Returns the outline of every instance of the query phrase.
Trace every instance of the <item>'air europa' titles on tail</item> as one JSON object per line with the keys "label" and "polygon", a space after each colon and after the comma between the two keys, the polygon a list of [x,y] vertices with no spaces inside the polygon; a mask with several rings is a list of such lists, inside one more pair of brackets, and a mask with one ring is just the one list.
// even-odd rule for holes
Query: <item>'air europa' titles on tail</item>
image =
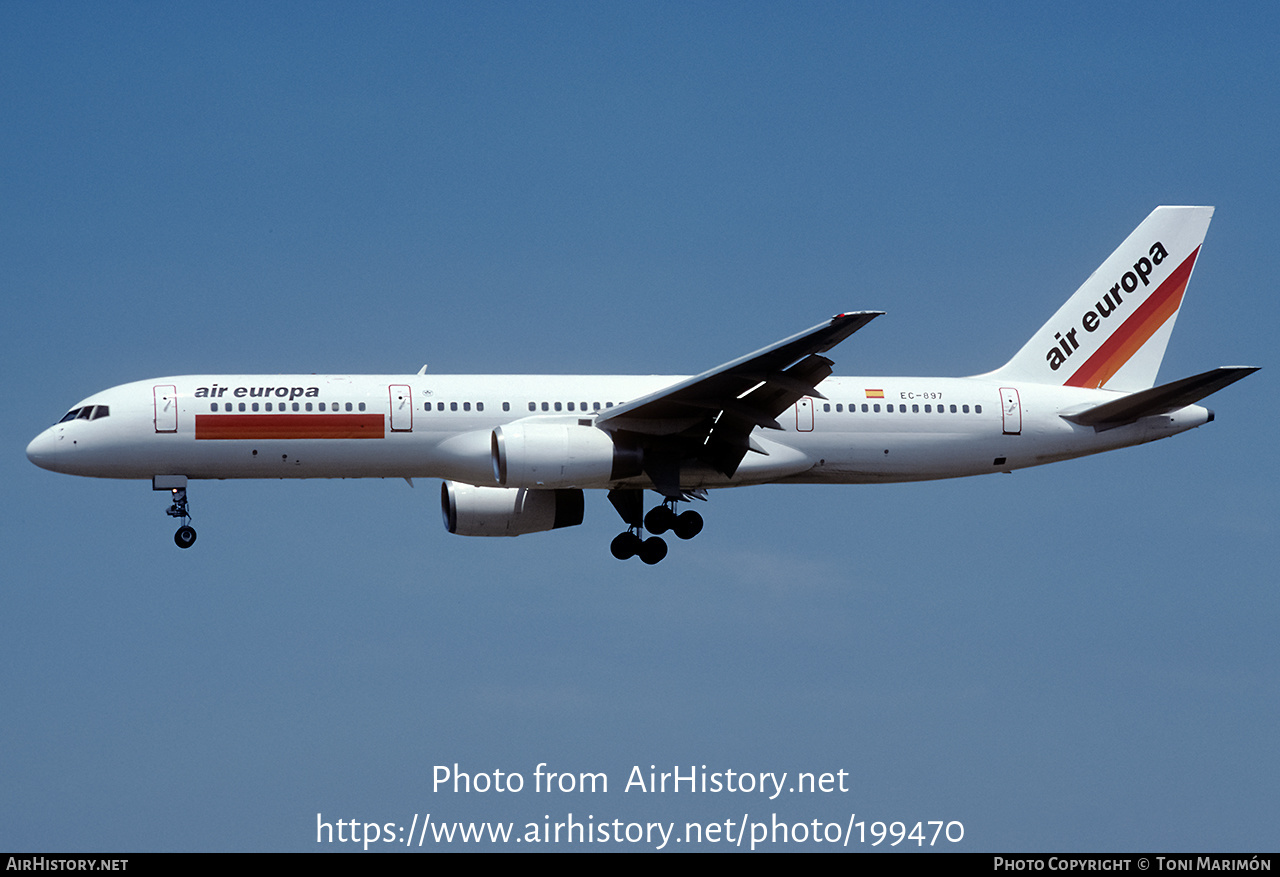
{"label": "'air europa' titles on tail", "polygon": [[1212,207],[1157,207],[1006,365],[991,374],[1000,379],[1131,392],[1152,388],[1213,211]]}

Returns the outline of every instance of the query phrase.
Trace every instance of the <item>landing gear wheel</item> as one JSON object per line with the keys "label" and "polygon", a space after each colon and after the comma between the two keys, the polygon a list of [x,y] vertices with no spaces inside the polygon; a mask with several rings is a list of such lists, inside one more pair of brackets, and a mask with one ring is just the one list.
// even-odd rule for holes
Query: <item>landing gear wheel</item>
{"label": "landing gear wheel", "polygon": [[642,561],[648,565],[653,565],[661,561],[667,554],[668,549],[665,540],[657,536],[654,536],[647,539],[642,542],[639,550],[639,555]]}
{"label": "landing gear wheel", "polygon": [[671,530],[677,519],[675,513],[665,505],[659,505],[650,510],[644,517],[644,527],[652,534],[659,535]]}
{"label": "landing gear wheel", "polygon": [[[706,491],[700,488],[692,491],[681,491],[679,497],[665,494],[661,504],[643,513],[643,491],[635,488],[610,490],[608,498],[622,518],[628,529],[611,540],[610,551],[616,559],[625,560],[637,556],[647,565],[659,563],[668,553],[668,543],[659,535],[670,532],[682,540],[692,539],[702,531],[704,522],[701,515],[690,510],[678,515],[676,510],[679,502],[686,499],[706,499]],[[644,537],[646,531],[652,535]]]}
{"label": "landing gear wheel", "polygon": [[[166,511],[169,516],[181,519],[182,524],[174,535],[174,541],[177,546],[184,549],[192,546],[197,539],[196,530],[189,525],[190,516],[186,487],[172,487],[171,492],[173,503]],[[181,481],[185,485],[185,477]]]}
{"label": "landing gear wheel", "polygon": [[689,510],[676,517],[672,528],[679,539],[686,540],[691,539],[702,531],[704,524],[702,516],[697,511]]}
{"label": "landing gear wheel", "polygon": [[610,550],[615,558],[621,560],[627,560],[639,553],[642,545],[640,538],[634,532],[628,531],[620,534],[611,541]]}

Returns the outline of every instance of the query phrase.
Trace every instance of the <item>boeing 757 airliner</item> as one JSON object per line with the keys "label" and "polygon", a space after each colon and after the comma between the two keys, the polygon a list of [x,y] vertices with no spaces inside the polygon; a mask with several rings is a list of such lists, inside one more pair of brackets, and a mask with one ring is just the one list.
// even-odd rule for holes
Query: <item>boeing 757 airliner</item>
{"label": "boeing 757 airliner", "polygon": [[[668,553],[662,532],[692,539],[704,526],[697,511],[676,512],[679,502],[706,498],[711,489],[772,483],[861,483],[915,481],[1004,472],[1152,441],[1206,424],[1214,413],[1194,403],[1257,370],[1241,366],[1223,367],[1157,386],[1155,379],[1214,208],[1158,207],[1003,367],[975,377],[836,377],[827,353],[882,312],[851,311],[696,376],[428,375],[238,375],[193,375],[159,378],[112,387],[81,401],[27,446],[30,461],[52,471],[95,477],[151,480],[153,489],[172,493],[168,514],[183,521],[174,539],[184,549],[194,543],[187,498],[189,480],[236,478],[441,478],[443,519],[449,532],[469,536],[512,536],[577,525],[584,519],[584,489],[604,490],[627,527],[610,545],[615,557],[657,563]],[[645,514],[643,491],[654,490],[662,500]]]}

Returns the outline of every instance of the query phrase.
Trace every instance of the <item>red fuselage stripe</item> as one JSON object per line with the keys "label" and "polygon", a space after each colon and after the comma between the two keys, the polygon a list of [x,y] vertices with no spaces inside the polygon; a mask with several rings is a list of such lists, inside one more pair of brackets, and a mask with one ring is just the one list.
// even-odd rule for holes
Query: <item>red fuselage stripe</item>
{"label": "red fuselage stripe", "polygon": [[385,437],[385,417],[381,414],[335,414],[196,414],[195,419],[195,439],[201,440],[337,439],[381,439]]}

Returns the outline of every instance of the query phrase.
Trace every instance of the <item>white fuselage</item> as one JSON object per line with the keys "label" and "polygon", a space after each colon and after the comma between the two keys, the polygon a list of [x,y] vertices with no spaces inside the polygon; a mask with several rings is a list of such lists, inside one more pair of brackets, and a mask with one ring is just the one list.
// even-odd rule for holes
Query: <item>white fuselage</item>
{"label": "white fuselage", "polygon": [[[490,444],[493,429],[521,420],[589,427],[597,414],[685,379],[679,376],[419,375],[198,375],[161,378],[118,386],[87,397],[72,410],[92,412],[50,426],[29,444],[27,455],[42,468],[77,475],[131,479],[178,475],[193,479],[278,478],[438,477],[480,486],[496,485]],[[817,387],[826,398],[803,397],[776,419],[782,430],[757,428],[752,436],[757,452],[748,453],[732,478],[698,465],[680,470],[681,488],[696,489],[776,482],[857,483],[930,480],[1012,470],[1151,441],[1201,425],[1213,417],[1206,408],[1194,405],[1103,432],[1071,423],[1059,415],[1119,398],[1115,392],[1036,384],[1009,385],[984,378],[832,377]],[[584,488],[649,487],[647,475],[573,485]]]}

